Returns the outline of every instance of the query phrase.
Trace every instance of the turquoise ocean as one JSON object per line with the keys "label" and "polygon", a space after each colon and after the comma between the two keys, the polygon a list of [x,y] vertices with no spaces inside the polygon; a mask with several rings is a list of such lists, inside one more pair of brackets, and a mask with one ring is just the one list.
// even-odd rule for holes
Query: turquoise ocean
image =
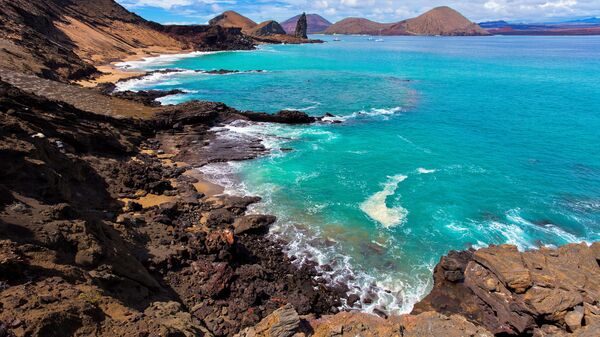
{"label": "turquoise ocean", "polygon": [[188,71],[171,74],[158,74],[120,84],[119,89],[184,89],[187,93],[163,98],[164,105],[195,99],[220,101],[238,109],[271,112],[293,108],[317,116],[330,112],[339,123],[324,123],[307,126],[290,126],[238,123],[218,130],[223,136],[258,137],[272,150],[269,156],[246,162],[217,164],[202,168],[209,178],[226,186],[229,192],[263,196],[264,200],[251,211],[277,215],[272,235],[287,242],[288,253],[297,257],[297,264],[311,259],[323,266],[323,278],[350,285],[350,291],[373,303],[361,304],[362,311],[381,309],[394,313],[405,313],[432,288],[432,267],[449,251],[509,243],[525,250],[547,245],[600,240],[600,37],[386,37],[384,42],[375,42],[363,36],[345,36],[338,42],[327,36],[314,36],[328,43],[309,45],[269,45],[250,52],[201,53],[160,57],[120,65],[145,70],[172,68],[195,70],[230,69],[242,72],[228,75],[211,75]]}

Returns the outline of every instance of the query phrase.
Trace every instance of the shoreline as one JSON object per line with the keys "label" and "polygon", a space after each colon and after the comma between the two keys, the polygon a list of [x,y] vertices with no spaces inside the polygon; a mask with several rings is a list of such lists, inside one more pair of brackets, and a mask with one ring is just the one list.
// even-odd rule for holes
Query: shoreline
{"label": "shoreline", "polygon": [[118,66],[119,63],[137,62],[155,58],[167,57],[180,55],[184,57],[190,57],[185,55],[196,53],[202,53],[192,50],[178,50],[180,51],[162,52],[143,52],[134,54],[122,59],[111,62],[107,64],[105,63],[94,65],[102,73],[97,78],[75,81],[72,83],[85,87],[92,88],[105,83],[115,84],[121,81],[144,76],[148,74],[148,71],[143,71],[129,70]]}
{"label": "shoreline", "polygon": [[[350,279],[365,278],[364,285],[359,287],[349,284],[340,284],[336,276],[337,269],[332,269],[329,264],[319,265],[314,257],[309,257],[309,252],[297,252],[298,254],[289,253],[289,242],[284,244],[281,248],[288,256],[300,261],[305,261],[300,264],[296,263],[296,267],[301,268],[302,264],[306,264],[317,270],[319,274],[326,275],[325,279],[331,287],[335,288],[340,286],[348,288],[348,292],[341,299],[345,304],[336,309],[360,312],[387,317],[408,314],[410,310],[399,311],[400,308],[389,308],[376,304],[381,301],[390,304],[403,301],[399,298],[389,299],[396,292],[383,286],[376,285],[366,286],[370,275],[359,273],[353,270],[344,277]],[[228,191],[227,185],[210,178],[208,174],[201,170],[209,164],[224,164],[251,160],[270,155],[272,149],[264,148],[258,153],[251,151],[246,155],[236,156],[229,160],[216,159],[212,162],[207,162],[200,165],[194,164],[194,159],[179,159],[198,173],[188,175],[199,180],[195,184],[197,191],[211,196],[218,195],[231,195],[249,197],[248,192],[236,193],[238,191]],[[241,143],[253,143],[262,146],[264,139],[257,137],[227,144],[229,148],[240,147]],[[176,148],[172,143],[163,148],[165,152],[173,155],[181,150],[188,151],[185,145]],[[270,240],[281,242],[290,240],[290,238],[282,238],[280,234],[270,234]],[[205,54],[201,52],[196,54],[192,53],[174,55],[185,58]],[[160,61],[162,55],[143,59],[150,64],[154,60]],[[215,153],[202,152],[208,156],[212,157]],[[272,214],[268,208],[262,210],[268,214]],[[255,145],[241,145],[250,149]],[[163,56],[170,59],[173,55],[168,54]],[[114,62],[113,67],[117,64],[122,62]],[[217,135],[211,142],[220,136]],[[225,131],[237,133],[235,131]],[[345,265],[341,262],[340,266]],[[236,172],[232,174],[237,176]]]}
{"label": "shoreline", "polygon": [[[62,313],[67,308],[88,319],[87,313],[94,309],[107,311],[111,320],[127,323],[108,327],[143,329],[148,317],[171,329],[195,329],[221,336],[232,335],[242,328],[253,329],[285,317],[295,322],[292,330],[298,332],[301,322],[312,327],[315,336],[347,335],[356,332],[383,336],[413,332],[416,337],[433,330],[451,336],[505,334],[519,334],[563,328],[570,331],[600,328],[600,283],[600,245],[569,245],[556,249],[542,248],[538,251],[520,252],[513,246],[492,246],[475,251],[449,252],[434,270],[434,289],[407,315],[391,315],[379,310],[370,315],[351,310],[337,314],[343,300],[350,300],[347,289],[335,289],[316,279],[322,276],[313,262],[299,268],[284,250],[284,242],[270,239],[265,233],[275,220],[272,216],[247,212],[260,198],[227,194],[224,187],[210,182],[205,175],[194,168],[217,162],[235,162],[254,159],[269,153],[259,139],[229,141],[218,137],[211,127],[235,120],[253,121],[253,116],[214,102],[185,103],[157,109],[148,124],[137,125],[133,119],[118,121],[106,116],[100,122],[88,113],[6,90],[16,110],[28,103],[49,111],[45,117],[82,117],[82,130],[70,124],[58,134],[36,119],[30,111],[6,114],[14,123],[32,132],[17,134],[15,144],[29,144],[22,149],[28,156],[14,159],[27,170],[9,170],[15,190],[36,192],[38,187],[20,186],[23,175],[41,173],[40,182],[47,172],[60,170],[63,176],[44,187],[46,191],[59,191],[68,204],[48,206],[16,192],[6,203],[9,217],[13,222],[33,224],[28,230],[38,236],[25,243],[35,246],[22,250],[3,242],[1,253],[8,257],[9,264],[0,264],[3,272],[17,266],[9,291],[16,298],[22,293],[36,294],[31,302],[6,301],[0,319],[25,332],[22,321],[15,324],[11,312],[44,310]],[[65,279],[45,276],[33,283],[30,279],[39,270],[27,268],[30,261],[65,272]],[[78,182],[77,189],[91,194],[106,192],[86,204],[69,194],[72,182]],[[86,185],[87,181],[98,182],[96,175],[80,181],[82,163],[113,184]],[[79,276],[86,280],[80,293],[69,293],[69,289]],[[22,233],[9,226],[11,239],[22,245]],[[36,226],[41,223],[60,234],[51,236]],[[105,202],[111,195],[118,195],[119,207]],[[58,253],[67,255],[74,265],[63,265]],[[560,307],[545,305],[544,301],[564,304]],[[78,226],[82,229],[76,235],[69,231]],[[538,291],[552,288],[557,294]]]}

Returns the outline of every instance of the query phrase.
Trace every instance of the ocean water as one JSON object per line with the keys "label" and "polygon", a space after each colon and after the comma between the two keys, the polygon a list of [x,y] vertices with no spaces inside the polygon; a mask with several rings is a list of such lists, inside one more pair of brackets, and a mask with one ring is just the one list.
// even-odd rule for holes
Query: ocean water
{"label": "ocean water", "polygon": [[290,126],[238,123],[221,131],[260,137],[273,153],[254,161],[211,165],[202,169],[211,178],[226,185],[229,191],[261,195],[265,200],[252,210],[279,216],[271,235],[288,241],[288,254],[298,256],[298,263],[311,259],[323,265],[323,278],[350,285],[349,291],[373,302],[361,305],[362,310],[383,309],[393,313],[405,313],[432,288],[432,268],[447,251],[507,243],[523,249],[600,239],[600,37],[386,37],[383,43],[368,41],[367,37],[355,36],[329,42],[321,45],[272,45],[250,52],[201,53],[129,63],[122,66],[147,69],[180,68],[190,70],[231,69],[243,72],[229,75],[207,75],[191,71],[174,74],[159,74],[121,84],[121,89],[186,89],[186,94],[163,98],[164,105],[194,99],[221,101],[239,109],[274,112],[284,109],[298,109],[313,115],[334,114],[341,124],[326,123],[307,126]]}

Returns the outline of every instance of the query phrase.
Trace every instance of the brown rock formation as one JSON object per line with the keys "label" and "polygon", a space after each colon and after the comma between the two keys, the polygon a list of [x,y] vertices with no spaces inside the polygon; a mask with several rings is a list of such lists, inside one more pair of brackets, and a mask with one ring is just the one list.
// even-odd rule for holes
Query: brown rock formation
{"label": "brown rock formation", "polygon": [[435,312],[427,312],[417,315],[408,315],[386,319],[381,318],[377,316],[355,313],[344,313],[310,322],[314,330],[314,337],[327,337],[332,336],[351,337],[355,336],[374,337],[388,336],[401,337],[436,337],[440,336],[449,337],[463,337],[467,336],[486,337],[494,336],[484,328],[478,327],[461,316],[457,315],[446,316]]}
{"label": "brown rock formation", "polygon": [[121,59],[152,54],[177,53],[194,50],[249,49],[253,47],[253,40],[244,39],[240,31],[225,29],[216,30],[207,26],[164,26],[146,20],[128,11],[113,0],[100,0],[96,1],[74,0],[69,1],[57,0],[0,0],[0,67],[63,81],[86,78],[98,73],[94,66],[104,64]]}
{"label": "brown rock formation", "polygon": [[543,248],[539,250],[521,253],[513,246],[497,246],[470,252],[452,252],[441,260],[440,264],[436,267],[434,276],[435,282],[434,290],[421,302],[416,305],[414,313],[434,310],[445,314],[459,313],[484,326],[495,334],[531,334],[550,328],[575,332],[584,327],[587,330],[600,328],[597,324],[600,300],[600,269],[598,252],[600,244],[596,243],[591,248],[584,244],[576,245],[569,245],[555,249]]}
{"label": "brown rock formation", "polygon": [[270,20],[271,21],[266,21],[258,25],[249,31],[249,34],[253,36],[262,36],[281,35],[285,35],[286,33],[282,26],[276,21]]}
{"label": "brown rock formation", "polygon": [[241,15],[233,11],[227,11],[209,21],[211,26],[227,29],[239,29],[257,43],[286,43],[290,44],[313,43],[318,43],[323,41],[314,40],[308,40],[306,36],[295,36],[287,35],[285,31],[280,24],[275,21],[271,20],[258,24],[248,18]]}
{"label": "brown rock formation", "polygon": [[227,11],[223,13],[210,20],[209,23],[212,26],[220,26],[224,28],[240,28],[245,34],[250,34],[253,29],[257,27],[257,23],[246,17],[234,11]]}

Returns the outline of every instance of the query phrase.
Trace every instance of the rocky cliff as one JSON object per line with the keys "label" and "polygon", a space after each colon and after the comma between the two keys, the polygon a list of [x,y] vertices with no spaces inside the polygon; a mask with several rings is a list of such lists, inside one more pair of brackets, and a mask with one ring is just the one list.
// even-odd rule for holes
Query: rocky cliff
{"label": "rocky cliff", "polygon": [[[333,314],[344,294],[317,280],[316,270],[309,265],[297,269],[278,244],[268,240],[264,234],[276,218],[265,215],[246,215],[246,208],[261,198],[205,194],[191,167],[213,161],[250,159],[265,152],[258,139],[234,143],[217,137],[210,127],[235,120],[264,119],[264,114],[243,113],[219,103],[194,102],[172,107],[151,107],[105,95],[95,91],[12,72],[0,71],[2,76],[19,87],[0,80],[0,166],[3,173],[0,177],[0,335],[5,336],[231,336],[244,328],[254,325],[284,304],[289,302],[299,314]],[[313,121],[304,114],[287,112],[270,118],[271,122],[299,123]],[[76,103],[77,107],[63,101],[55,101],[28,93],[41,88],[45,95],[66,97]]]}
{"label": "rocky cliff", "polygon": [[0,67],[34,74],[63,81],[80,79],[96,74],[95,66],[137,55],[146,55],[154,53],[169,53],[189,51],[200,49],[247,49],[253,47],[253,41],[243,41],[243,35],[234,29],[210,30],[208,26],[174,27],[167,27],[145,20],[122,7],[112,0],[87,1],[83,0],[0,0]]}

